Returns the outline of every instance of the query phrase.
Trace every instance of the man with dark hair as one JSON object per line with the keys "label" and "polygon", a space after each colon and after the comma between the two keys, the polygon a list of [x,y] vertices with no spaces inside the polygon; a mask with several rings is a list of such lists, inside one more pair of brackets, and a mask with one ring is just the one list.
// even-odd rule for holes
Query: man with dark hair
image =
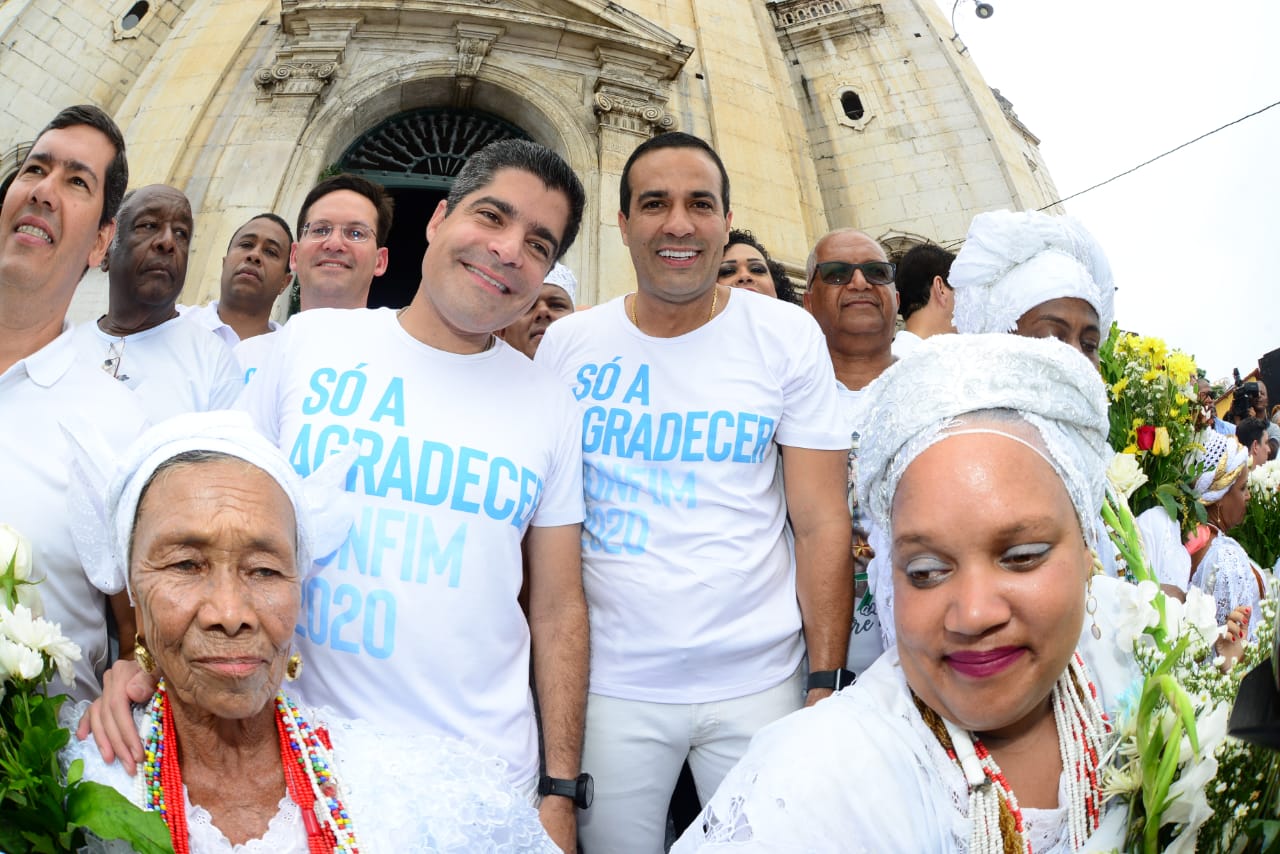
{"label": "man with dark hair", "polygon": [[[712,792],[758,729],[803,705],[806,685],[811,704],[847,682],[844,666],[852,597],[848,516],[844,496],[845,431],[840,423],[834,378],[817,325],[797,307],[716,284],[732,217],[723,163],[703,140],[671,132],[645,142],[631,155],[622,176],[618,222],[639,283],[637,293],[559,320],[548,329],[534,361],[555,371],[581,401],[587,506],[583,561],[592,625],[592,663],[583,764],[597,778],[595,805],[580,818],[582,843],[588,852],[657,852],[663,848],[668,801],[686,757],[701,793]],[[799,668],[806,648],[811,675]],[[795,539],[785,530],[789,513]]]}
{"label": "man with dark hair", "polygon": [[313,308],[366,308],[373,279],[385,273],[388,263],[387,241],[392,223],[394,199],[380,185],[359,176],[342,173],[322,180],[307,194],[298,217],[297,238],[290,255],[290,267],[298,279],[300,307],[303,311]]}
{"label": "man with dark hair", "polygon": [[[78,699],[96,697],[108,655],[107,598],[89,582],[73,544],[67,510],[70,452],[68,433],[87,443],[93,435],[116,449],[127,447],[145,423],[141,408],[131,393],[93,366],[78,361],[65,313],[84,271],[103,259],[115,229],[115,213],[129,176],[123,140],[112,119],[95,106],[78,106],[63,111],[38,135],[0,204],[0,454],[4,487],[0,492],[0,519],[32,542],[33,580],[39,580],[46,616],[82,649],[71,694]],[[131,655],[135,625],[126,593],[108,599],[119,631],[122,654]]]}
{"label": "man with dark hair", "polygon": [[185,283],[190,242],[194,228],[190,203],[183,192],[166,185],[150,185],[128,192],[119,210],[118,227],[103,265],[109,277],[108,311],[100,319],[80,324],[75,333],[75,345],[86,363],[102,367],[111,376],[134,391],[152,421],[159,421],[178,413],[229,408],[235,401],[244,382],[231,350],[214,333],[180,316],[175,305]]}
{"label": "man with dark hair", "polygon": [[215,333],[231,348],[244,340],[275,331],[281,326],[269,318],[274,303],[292,279],[288,264],[293,238],[288,223],[274,213],[262,213],[253,217],[233,233],[223,260],[220,283],[220,297],[204,306],[194,307],[177,306],[184,316]]}
{"label": "man with dark hair", "polygon": [[[507,140],[476,153],[455,183],[470,190],[440,203],[430,218],[419,290],[403,312],[306,310],[276,333],[272,356],[247,383],[241,404],[304,474],[345,444],[360,446],[347,483],[361,508],[351,538],[308,586],[298,648],[309,663],[296,687],[306,701],[391,727],[425,728],[487,744],[506,760],[509,780],[534,800],[542,793],[541,816],[554,841],[572,851],[587,664],[587,620],[581,573],[582,478],[580,424],[574,400],[558,381],[494,335],[528,311],[554,262],[569,248],[578,229],[585,194],[573,171],[556,154],[531,142]],[[344,189],[325,196],[310,209],[309,226],[375,227],[372,214],[320,217],[321,203],[352,192]],[[529,683],[531,652],[545,745],[545,779],[539,776],[537,729]],[[529,572],[528,617],[520,610],[523,539]]]}
{"label": "man with dark hair", "polygon": [[898,357],[904,356],[924,339],[936,334],[955,333],[955,327],[952,319],[954,311],[954,293],[947,280],[955,254],[934,244],[922,244],[909,249],[898,264],[895,282],[900,302],[900,312],[906,327],[897,333],[892,343],[892,353]]}
{"label": "man with dark hair", "polygon": [[1267,462],[1271,454],[1267,431],[1268,423],[1262,418],[1250,417],[1241,420],[1236,426],[1236,437],[1238,441],[1249,453],[1252,466],[1259,466]]}

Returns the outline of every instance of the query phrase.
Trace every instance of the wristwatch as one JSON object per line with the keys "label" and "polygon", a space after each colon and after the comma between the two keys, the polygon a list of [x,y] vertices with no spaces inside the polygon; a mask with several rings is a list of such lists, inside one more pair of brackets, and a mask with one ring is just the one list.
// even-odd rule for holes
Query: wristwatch
{"label": "wristwatch", "polygon": [[584,772],[574,779],[555,778],[545,775],[540,777],[538,785],[538,794],[544,797],[553,795],[569,798],[578,809],[584,810],[590,808],[594,795],[594,781],[590,774]]}
{"label": "wristwatch", "polygon": [[855,673],[845,668],[840,668],[835,670],[819,671],[810,673],[807,680],[806,691],[818,689],[829,689],[836,691],[854,683],[857,677]]}

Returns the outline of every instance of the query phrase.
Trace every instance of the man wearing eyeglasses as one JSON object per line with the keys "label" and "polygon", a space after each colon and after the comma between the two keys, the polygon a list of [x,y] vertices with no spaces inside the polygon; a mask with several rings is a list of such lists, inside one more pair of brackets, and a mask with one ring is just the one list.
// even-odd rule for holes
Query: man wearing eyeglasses
{"label": "man wearing eyeglasses", "polygon": [[[387,242],[393,219],[393,199],[382,186],[359,176],[343,173],[322,180],[312,188],[304,200],[297,222],[297,238],[289,251],[289,267],[297,279],[300,312],[317,308],[366,309],[373,279],[384,274],[389,262]],[[254,373],[269,360],[275,342],[271,336],[257,336],[235,345],[235,354],[247,383]]]}
{"label": "man wearing eyeglasses", "polygon": [[297,226],[298,240],[293,244],[289,265],[298,278],[301,311],[317,308],[366,308],[373,278],[383,275],[388,267],[387,239],[392,225],[393,199],[381,186],[356,175],[340,174],[323,180],[312,189],[303,203]]}
{"label": "man wearing eyeglasses", "polygon": [[[68,691],[78,700],[97,696],[108,655],[107,598],[89,582],[71,538],[67,502],[70,452],[66,432],[85,440],[92,431],[116,449],[127,447],[140,431],[145,420],[139,403],[126,388],[78,358],[65,314],[85,270],[102,260],[116,227],[115,216],[129,179],[124,141],[112,118],[95,106],[65,108],[39,133],[6,192],[0,210],[0,484],[0,519],[32,542],[32,580],[38,580],[47,617],[81,648],[81,658],[75,665],[76,685]],[[122,654],[131,655],[135,624],[126,593],[109,598],[118,629]],[[7,542],[0,545],[0,561],[8,560]]]}
{"label": "man wearing eyeglasses", "polygon": [[853,619],[850,632],[847,668],[861,673],[884,651],[882,633],[869,582],[870,563],[873,556],[871,524],[856,500],[857,457],[862,435],[868,427],[861,405],[862,391],[893,362],[892,345],[895,333],[898,296],[895,285],[895,265],[889,262],[883,247],[866,233],[848,228],[830,232],[817,242],[806,263],[807,288],[802,301],[822,329],[835,372],[849,440],[847,479],[847,497],[851,516],[855,573]]}

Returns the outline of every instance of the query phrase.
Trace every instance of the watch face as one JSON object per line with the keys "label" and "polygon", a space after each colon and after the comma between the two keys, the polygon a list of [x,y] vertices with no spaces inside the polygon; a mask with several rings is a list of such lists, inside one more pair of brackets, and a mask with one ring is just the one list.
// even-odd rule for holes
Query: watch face
{"label": "watch face", "polygon": [[582,773],[578,779],[579,808],[584,809],[591,807],[594,797],[594,781],[591,775],[587,773]]}

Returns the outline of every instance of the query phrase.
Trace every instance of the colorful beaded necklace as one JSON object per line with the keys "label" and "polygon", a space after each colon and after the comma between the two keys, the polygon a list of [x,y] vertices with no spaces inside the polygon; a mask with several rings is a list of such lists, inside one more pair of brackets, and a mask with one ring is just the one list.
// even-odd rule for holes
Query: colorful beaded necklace
{"label": "colorful beaded necklace", "polygon": [[[1112,728],[1098,703],[1097,692],[1078,653],[1074,653],[1067,668],[1054,686],[1051,697],[1066,785],[1068,824],[1071,850],[1077,850],[1101,824],[1103,797],[1099,766]],[[913,699],[925,722],[937,738],[951,760],[960,766],[969,789],[969,817],[972,822],[969,854],[1032,854],[1021,808],[1001,769],[980,739],[939,716],[913,694]]]}
{"label": "colorful beaded necklace", "polygon": [[[290,699],[280,692],[276,698],[276,717],[282,761],[288,794],[300,810],[307,831],[309,852],[315,854],[359,854],[353,824],[344,804],[333,761],[332,748],[326,728],[311,726]],[[165,684],[162,679],[147,709],[144,730],[144,759],[139,780],[145,790],[142,795],[144,809],[161,813],[168,827],[176,854],[189,854],[189,844],[184,793],[177,753],[172,708],[168,702]]]}

